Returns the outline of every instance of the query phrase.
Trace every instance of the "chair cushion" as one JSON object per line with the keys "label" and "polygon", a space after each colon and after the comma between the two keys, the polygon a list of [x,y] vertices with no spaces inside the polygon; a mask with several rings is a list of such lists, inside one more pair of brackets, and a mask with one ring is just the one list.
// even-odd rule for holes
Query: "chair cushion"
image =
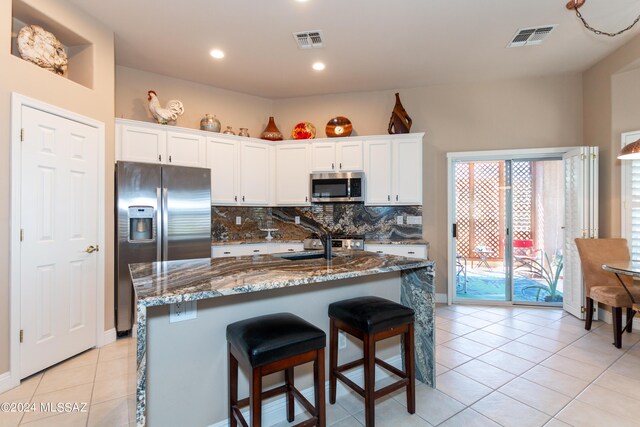
{"label": "chair cushion", "polygon": [[[588,296],[597,301],[604,304],[615,307],[631,307],[632,303],[627,293],[621,285],[615,286],[595,286],[591,288]],[[640,301],[640,289],[636,286],[631,286],[627,285],[634,298],[635,301]]]}
{"label": "chair cushion", "polygon": [[247,319],[227,325],[226,333],[227,341],[247,358],[252,367],[257,367],[310,351],[326,347],[326,334],[320,329],[308,322],[290,313],[279,313]]}
{"label": "chair cushion", "polygon": [[371,296],[361,297],[335,302],[329,305],[328,313],[330,317],[340,320],[350,326],[367,333],[376,333],[397,326],[412,322],[414,321],[414,310],[402,305],[383,298]]}

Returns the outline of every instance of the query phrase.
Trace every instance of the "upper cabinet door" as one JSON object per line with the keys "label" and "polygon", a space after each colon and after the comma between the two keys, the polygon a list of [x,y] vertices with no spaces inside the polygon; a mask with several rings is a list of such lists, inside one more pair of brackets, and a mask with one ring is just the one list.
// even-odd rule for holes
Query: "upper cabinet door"
{"label": "upper cabinet door", "polygon": [[206,167],[211,168],[211,197],[213,205],[236,205],[238,202],[238,187],[237,183],[239,176],[239,172],[238,145],[236,141],[222,140],[217,140],[213,138],[207,138],[206,161]]}
{"label": "upper cabinet door", "polygon": [[363,141],[341,141],[336,143],[338,170],[343,171],[363,171]]}
{"label": "upper cabinet door", "polygon": [[278,145],[276,148],[276,203],[279,205],[302,206],[310,205],[309,190],[310,192],[310,147],[308,143],[295,143],[297,144]]}
{"label": "upper cabinet door", "polygon": [[321,142],[315,143],[311,142],[312,150],[312,172],[333,172],[337,170],[336,159],[336,143],[332,142]]}
{"label": "upper cabinet door", "polygon": [[366,141],[364,150],[365,190],[365,203],[369,205],[387,205],[392,204],[391,197],[392,193],[391,182],[391,142],[388,140],[377,140],[375,141]]}
{"label": "upper cabinet door", "polygon": [[252,205],[268,205],[270,200],[270,175],[269,171],[270,165],[270,152],[271,148],[268,143],[262,143],[242,142],[240,150],[240,157],[241,161],[240,170],[240,190],[239,198],[241,203]]}
{"label": "upper cabinet door", "polygon": [[166,162],[175,165],[197,167],[204,167],[206,164],[206,140],[204,136],[170,131],[167,134],[167,157]]}
{"label": "upper cabinet door", "polygon": [[422,138],[412,138],[410,139],[401,139],[393,142],[393,154],[392,158],[393,172],[392,187],[393,185],[392,200],[395,204],[410,205],[422,205]]}
{"label": "upper cabinet door", "polygon": [[163,129],[154,129],[142,126],[120,125],[117,160],[153,163],[164,163],[166,160],[166,131]]}

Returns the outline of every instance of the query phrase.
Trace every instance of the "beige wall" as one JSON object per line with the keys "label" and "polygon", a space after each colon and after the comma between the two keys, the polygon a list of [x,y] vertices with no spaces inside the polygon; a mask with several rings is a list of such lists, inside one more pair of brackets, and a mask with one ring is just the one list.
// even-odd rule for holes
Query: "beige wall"
{"label": "beige wall", "polygon": [[[614,75],[625,72],[640,60],[640,35],[636,37],[583,73],[583,123],[584,145],[598,146],[600,150],[600,183],[599,194],[600,202],[599,217],[599,237],[620,237],[620,161],[615,158],[620,147],[620,133],[625,128],[634,126],[619,114],[623,111],[627,112],[636,111],[636,117],[639,117],[637,101],[630,103],[625,95],[626,91],[632,92],[637,91],[637,84],[633,87],[633,75],[630,79],[623,76],[614,79]],[[616,100],[613,95],[614,80],[616,88]],[[635,127],[640,129],[640,119]]]}
{"label": "beige wall", "polygon": [[[437,293],[447,293],[447,177],[446,152],[504,149],[574,146],[582,144],[582,82],[579,73],[552,77],[483,83],[434,86],[403,90],[399,93],[403,104],[413,120],[412,132],[425,132],[423,156],[424,173],[423,222],[424,238],[430,242],[430,256],[437,264]],[[391,110],[394,104],[394,91],[381,91],[277,100],[273,109],[277,123],[283,133],[288,134],[296,122],[311,121],[318,129],[318,136],[324,136],[325,122],[337,115],[343,115],[351,120],[357,133],[361,135],[386,133]]]}
{"label": "beige wall", "polygon": [[[9,299],[10,169],[10,96],[13,91],[104,122],[106,131],[106,224],[105,248],[104,253],[106,258],[105,273],[106,294],[105,307],[113,307],[113,226],[113,202],[113,175],[114,143],[113,126],[114,58],[113,33],[105,28],[101,24],[62,1],[56,0],[23,0],[28,4],[71,29],[93,43],[95,64],[93,89],[89,89],[38,67],[10,54],[8,37],[11,33],[11,1],[0,1],[0,34],[4,36],[4,49],[0,50],[0,61],[2,72],[0,83],[0,127],[2,134],[0,141],[0,240],[0,315],[0,373],[7,371],[9,366],[9,310],[8,303]],[[113,309],[107,309],[105,317],[105,329],[113,328]]]}
{"label": "beige wall", "polygon": [[204,114],[215,114],[220,121],[224,130],[226,126],[232,126],[237,135],[239,127],[247,127],[251,136],[258,137],[266,125],[271,114],[273,104],[271,100],[230,91],[161,75],[119,66],[116,69],[116,80],[115,107],[116,117],[152,122],[154,121],[147,108],[147,90],[155,90],[163,107],[170,99],[177,99],[183,102],[186,111],[176,122],[177,126],[199,129],[199,123]]}

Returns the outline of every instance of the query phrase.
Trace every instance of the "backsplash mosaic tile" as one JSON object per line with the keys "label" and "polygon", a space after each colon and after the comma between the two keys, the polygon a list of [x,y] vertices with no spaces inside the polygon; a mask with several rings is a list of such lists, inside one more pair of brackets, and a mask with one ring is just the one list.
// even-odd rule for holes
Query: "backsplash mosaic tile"
{"label": "backsplash mosaic tile", "polygon": [[[274,238],[286,240],[303,240],[313,233],[352,234],[364,234],[367,240],[407,240],[422,239],[422,224],[407,224],[407,216],[422,216],[422,206],[412,206],[369,207],[359,204],[339,203],[341,204],[319,204],[308,207],[246,207],[212,206],[212,241],[263,240],[267,233],[260,229],[272,228],[279,229],[274,234]],[[236,225],[236,216],[242,217],[242,225]],[[403,217],[402,226],[396,222],[399,216]],[[295,216],[300,216],[300,224],[295,224]]]}

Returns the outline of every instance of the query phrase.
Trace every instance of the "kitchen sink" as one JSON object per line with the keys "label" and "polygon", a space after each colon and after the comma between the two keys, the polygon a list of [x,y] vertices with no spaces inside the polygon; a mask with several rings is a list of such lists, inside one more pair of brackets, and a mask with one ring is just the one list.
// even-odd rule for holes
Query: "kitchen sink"
{"label": "kitchen sink", "polygon": [[324,258],[324,254],[316,252],[310,253],[301,253],[291,253],[279,254],[273,255],[286,260],[297,261],[302,260],[317,259]]}

